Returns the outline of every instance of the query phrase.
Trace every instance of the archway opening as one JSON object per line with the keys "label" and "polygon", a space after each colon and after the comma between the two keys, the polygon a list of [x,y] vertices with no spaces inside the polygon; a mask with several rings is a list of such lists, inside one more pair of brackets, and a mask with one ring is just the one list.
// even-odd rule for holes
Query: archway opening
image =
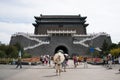
{"label": "archway opening", "polygon": [[62,51],[66,54],[68,54],[68,49],[64,46],[59,46],[57,47],[56,48],[54,54],[58,52],[58,50],[64,50]]}

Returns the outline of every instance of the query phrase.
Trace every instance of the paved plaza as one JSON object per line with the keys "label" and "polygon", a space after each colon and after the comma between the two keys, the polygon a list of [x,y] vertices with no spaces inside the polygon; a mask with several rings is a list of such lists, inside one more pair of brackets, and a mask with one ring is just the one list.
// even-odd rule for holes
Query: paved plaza
{"label": "paved plaza", "polygon": [[0,65],[0,80],[120,80],[120,74],[118,70],[119,69],[119,65],[113,65],[113,69],[106,69],[104,66],[100,65],[94,65],[88,64],[88,68],[86,69],[85,69],[83,64],[81,64],[76,68],[74,68],[73,63],[72,61],[69,61],[69,66],[67,66],[67,72],[62,72],[60,76],[56,76],[55,69],[53,68],[53,64],[51,67],[44,65],[46,66],[40,65],[23,65],[23,68],[21,69],[15,69],[16,65]]}

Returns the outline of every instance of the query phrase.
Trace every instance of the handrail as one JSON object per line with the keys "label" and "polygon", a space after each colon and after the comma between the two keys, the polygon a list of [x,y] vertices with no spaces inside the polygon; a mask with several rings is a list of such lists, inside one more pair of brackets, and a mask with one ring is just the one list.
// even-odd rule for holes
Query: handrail
{"label": "handrail", "polygon": [[[89,47],[89,45],[84,43],[86,42],[86,41],[95,39],[96,38],[102,35],[104,35],[109,36],[109,35],[103,32],[101,33],[95,34],[91,34],[91,38],[86,38],[80,41],[73,41],[74,44],[80,44],[86,47]],[[77,36],[78,36],[78,35],[77,34]]]}
{"label": "handrail", "polygon": [[39,46],[43,44],[49,44],[49,42],[47,41],[43,41],[36,38],[32,38],[31,39],[30,34],[22,33],[20,32],[13,35],[14,36],[20,35],[26,37],[27,39],[34,40],[39,43],[36,44],[31,46],[25,47],[24,46],[24,50],[32,49]]}

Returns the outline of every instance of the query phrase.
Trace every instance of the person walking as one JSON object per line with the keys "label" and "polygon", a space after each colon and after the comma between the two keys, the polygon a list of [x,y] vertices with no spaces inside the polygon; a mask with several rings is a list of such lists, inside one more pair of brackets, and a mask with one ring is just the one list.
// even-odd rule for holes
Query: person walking
{"label": "person walking", "polygon": [[74,68],[78,67],[77,66],[77,62],[78,62],[76,54],[75,56],[73,56]]}
{"label": "person walking", "polygon": [[20,55],[18,58],[16,69],[17,68],[20,66],[21,69],[22,67],[22,62],[21,64],[22,61]]}
{"label": "person walking", "polygon": [[55,65],[56,69],[56,75],[60,75],[61,71],[61,65],[60,60],[60,56],[58,56],[56,60],[56,67]]}
{"label": "person walking", "polygon": [[[119,55],[118,60],[120,66],[120,52]],[[119,67],[119,71],[120,73],[120,69]]]}
{"label": "person walking", "polygon": [[108,54],[108,69],[112,69],[112,55],[110,54]]}
{"label": "person walking", "polygon": [[52,56],[48,55],[47,54],[48,58],[49,67],[51,67],[51,57]]}
{"label": "person walking", "polygon": [[58,50],[58,52],[54,55],[53,59],[55,64],[56,74],[57,75],[61,76],[60,75],[62,70],[61,68],[61,65],[64,60],[65,59],[63,50]]}
{"label": "person walking", "polygon": [[88,68],[87,61],[87,57],[84,57],[84,68]]}
{"label": "person walking", "polygon": [[68,55],[66,55],[64,54],[65,59],[64,60],[62,63],[62,67],[64,70],[64,72],[66,72],[66,68],[68,60]]}

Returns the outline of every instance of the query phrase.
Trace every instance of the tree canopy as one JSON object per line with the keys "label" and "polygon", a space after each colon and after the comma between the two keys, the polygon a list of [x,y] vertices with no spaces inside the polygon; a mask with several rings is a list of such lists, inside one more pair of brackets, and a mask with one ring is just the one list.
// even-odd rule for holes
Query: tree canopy
{"label": "tree canopy", "polygon": [[22,57],[31,57],[31,55],[27,53],[25,53],[22,47],[19,43],[17,43],[13,45],[9,45],[1,44],[0,47],[0,58],[17,58],[18,56],[19,51],[21,51],[22,55]]}

